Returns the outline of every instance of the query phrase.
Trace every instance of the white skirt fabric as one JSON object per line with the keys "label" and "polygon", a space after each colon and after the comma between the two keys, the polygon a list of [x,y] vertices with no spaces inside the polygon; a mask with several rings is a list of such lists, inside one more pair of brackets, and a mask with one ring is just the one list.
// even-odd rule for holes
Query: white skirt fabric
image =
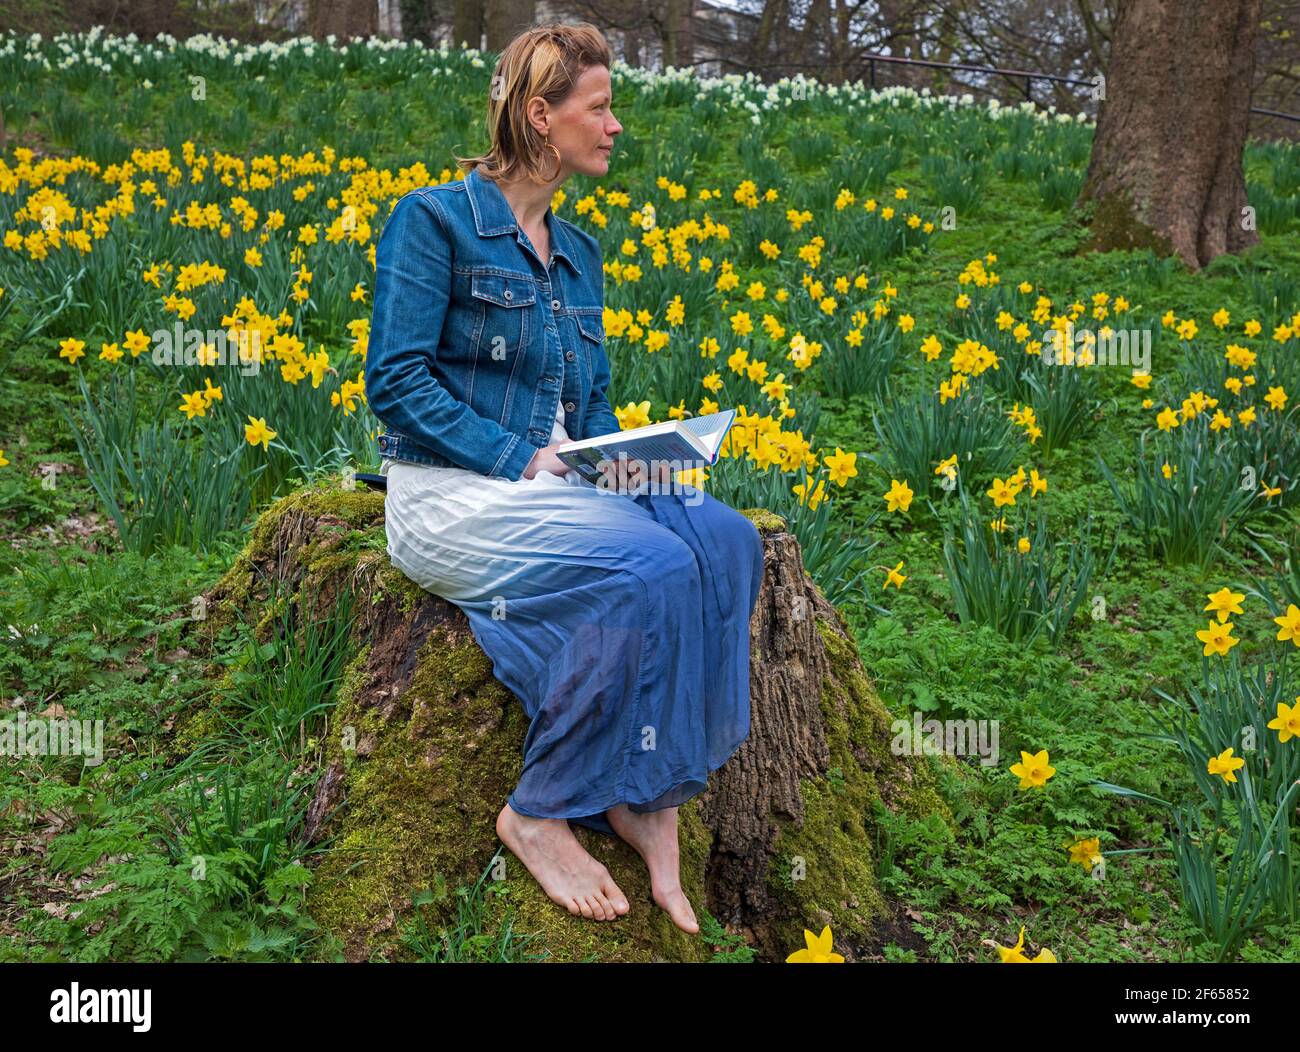
{"label": "white skirt fabric", "polygon": [[[385,459],[380,471],[388,480],[385,515],[389,554],[394,564],[428,591],[448,599],[467,598],[504,583],[511,566],[500,562],[537,523],[538,509],[532,495],[572,486],[595,490],[572,468],[562,476],[541,470],[531,479],[508,480],[457,467],[424,465]],[[564,427],[565,412],[559,405],[551,436],[551,443],[571,440]]]}

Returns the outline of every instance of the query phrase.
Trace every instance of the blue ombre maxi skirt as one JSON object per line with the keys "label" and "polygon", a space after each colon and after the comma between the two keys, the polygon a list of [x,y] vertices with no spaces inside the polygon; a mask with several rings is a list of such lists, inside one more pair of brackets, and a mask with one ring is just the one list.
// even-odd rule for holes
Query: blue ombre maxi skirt
{"label": "blue ombre maxi skirt", "polygon": [[703,491],[681,486],[632,496],[598,489],[573,472],[510,481],[463,469],[385,461],[388,484],[385,514],[389,557],[409,578],[463,610],[498,679],[519,698],[529,719],[521,780],[507,802],[520,815],[564,819],[616,836],[603,812],[620,802],[639,813],[677,806],[705,788],[707,776],[726,761],[750,733],[749,626],[763,574],[763,542],[749,519]]}

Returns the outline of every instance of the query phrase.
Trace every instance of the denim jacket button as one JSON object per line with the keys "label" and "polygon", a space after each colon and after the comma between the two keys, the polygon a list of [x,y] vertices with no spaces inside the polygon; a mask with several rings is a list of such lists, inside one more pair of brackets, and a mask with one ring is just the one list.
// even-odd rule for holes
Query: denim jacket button
{"label": "denim jacket button", "polygon": [[507,301],[512,299],[512,294],[511,290],[507,289],[504,292],[504,297]]}
{"label": "denim jacket button", "polygon": [[573,361],[576,356],[574,352],[570,350],[565,352],[565,359],[569,361]]}
{"label": "denim jacket button", "polygon": [[569,401],[564,404],[565,412],[572,412],[576,410],[576,405],[573,401]]}
{"label": "denim jacket button", "polygon": [[559,299],[553,299],[551,304],[554,309],[558,310],[561,305]]}

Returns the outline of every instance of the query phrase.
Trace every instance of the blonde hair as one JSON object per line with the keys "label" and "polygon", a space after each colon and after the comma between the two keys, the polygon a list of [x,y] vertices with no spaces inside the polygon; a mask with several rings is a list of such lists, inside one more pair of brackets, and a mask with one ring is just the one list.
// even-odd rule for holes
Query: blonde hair
{"label": "blonde hair", "polygon": [[477,167],[485,178],[512,181],[522,174],[537,184],[550,181],[542,172],[555,167],[553,152],[548,150],[544,138],[526,117],[526,103],[536,95],[556,106],[573,92],[581,75],[590,67],[612,65],[612,50],[599,28],[586,22],[568,24],[553,22],[531,28],[512,39],[500,56],[492,78],[488,102],[487,127],[491,147],[485,155],[463,158],[453,155],[460,168],[467,173]]}

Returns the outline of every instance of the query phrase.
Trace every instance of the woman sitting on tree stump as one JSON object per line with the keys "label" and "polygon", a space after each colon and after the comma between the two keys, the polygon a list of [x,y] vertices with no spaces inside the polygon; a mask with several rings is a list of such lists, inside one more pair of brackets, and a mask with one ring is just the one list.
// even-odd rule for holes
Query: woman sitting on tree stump
{"label": "woman sitting on tree stump", "polygon": [[[685,932],[699,929],[680,882],[676,813],[750,734],[749,625],[763,575],[763,540],[749,519],[701,490],[679,484],[662,493],[631,486],[626,468],[607,471],[609,488],[592,485],[556,457],[557,445],[619,430],[606,393],[611,374],[603,345],[603,266],[599,242],[550,212],[552,195],[571,173],[605,176],[614,138],[622,129],[611,110],[610,48],[597,28],[585,24],[537,26],[510,42],[497,65],[488,107],[489,153],[458,161],[465,179],[411,191],[396,203],[377,245],[375,299],[365,378],[368,402],[387,430],[377,438],[388,482],[385,513],[390,559],[411,580],[462,608],[498,679],[520,699],[530,720],[521,779],[497,817],[497,833],[555,902],[589,919],[615,920],[630,907],[608,870],[577,842],[570,821],[628,841],[647,863],[654,899]],[[672,481],[661,462],[655,482]]]}

